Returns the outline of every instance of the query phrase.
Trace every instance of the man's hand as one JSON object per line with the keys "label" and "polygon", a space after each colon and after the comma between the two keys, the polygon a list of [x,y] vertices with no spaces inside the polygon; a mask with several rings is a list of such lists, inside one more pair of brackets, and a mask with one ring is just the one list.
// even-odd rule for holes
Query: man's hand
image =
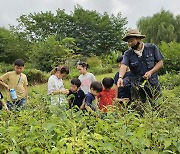
{"label": "man's hand", "polygon": [[146,72],[143,77],[143,78],[147,80],[152,76],[152,72],[150,71]]}
{"label": "man's hand", "polygon": [[123,79],[121,78],[119,78],[117,84],[118,87],[123,87],[124,86],[123,83]]}

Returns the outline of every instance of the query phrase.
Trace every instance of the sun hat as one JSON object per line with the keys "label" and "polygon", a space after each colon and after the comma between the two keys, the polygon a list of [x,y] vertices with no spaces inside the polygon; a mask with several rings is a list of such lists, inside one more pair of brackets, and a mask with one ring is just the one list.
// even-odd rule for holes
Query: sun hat
{"label": "sun hat", "polygon": [[127,42],[127,39],[130,37],[137,37],[142,39],[145,38],[145,35],[143,35],[140,33],[138,29],[130,29],[132,30],[128,30],[124,37],[123,36],[122,40]]}

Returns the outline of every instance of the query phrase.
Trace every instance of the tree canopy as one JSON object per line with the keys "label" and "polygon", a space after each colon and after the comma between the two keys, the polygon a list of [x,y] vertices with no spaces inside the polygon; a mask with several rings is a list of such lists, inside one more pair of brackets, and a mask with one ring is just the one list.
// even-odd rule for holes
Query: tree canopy
{"label": "tree canopy", "polygon": [[180,16],[178,15],[175,17],[172,13],[168,11],[163,10],[160,12],[155,14],[151,17],[145,17],[141,18],[138,22],[138,27],[142,33],[146,35],[145,41],[148,42],[152,42],[158,44],[162,42],[160,41],[163,41],[167,43],[174,41],[180,42]]}
{"label": "tree canopy", "polygon": [[49,36],[54,35],[56,39],[60,41],[67,37],[74,38],[78,49],[76,52],[85,55],[99,55],[103,53],[107,54],[114,50],[120,51],[124,50],[124,46],[122,41],[122,37],[124,33],[125,26],[127,22],[126,19],[121,16],[121,13],[118,13],[117,16],[113,15],[108,15],[107,13],[101,14],[95,11],[90,11],[84,9],[79,5],[74,8],[74,11],[69,14],[65,13],[65,10],[58,9],[54,15],[52,12],[31,13],[27,15],[22,15],[18,20],[19,24],[16,28],[16,31],[20,32],[25,35],[28,40],[32,42],[45,41]]}

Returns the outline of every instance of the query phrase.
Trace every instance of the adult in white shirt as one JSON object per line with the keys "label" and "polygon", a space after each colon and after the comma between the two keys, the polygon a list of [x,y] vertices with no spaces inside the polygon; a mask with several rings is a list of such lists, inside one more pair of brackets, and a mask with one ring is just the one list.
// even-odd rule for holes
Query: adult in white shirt
{"label": "adult in white shirt", "polygon": [[79,71],[81,75],[78,77],[81,82],[81,90],[83,90],[86,95],[88,92],[90,92],[90,86],[93,81],[97,81],[96,80],[95,76],[91,73],[88,72],[89,65],[87,63],[83,62],[79,62],[77,66],[77,68]]}
{"label": "adult in white shirt", "polygon": [[51,104],[54,105],[59,105],[57,104],[63,105],[61,104],[66,103],[66,94],[70,93],[69,92],[69,90],[64,88],[63,80],[61,80],[69,74],[69,70],[68,67],[64,66],[59,66],[55,68],[51,71],[51,75],[48,80],[48,95],[50,95],[51,100]]}

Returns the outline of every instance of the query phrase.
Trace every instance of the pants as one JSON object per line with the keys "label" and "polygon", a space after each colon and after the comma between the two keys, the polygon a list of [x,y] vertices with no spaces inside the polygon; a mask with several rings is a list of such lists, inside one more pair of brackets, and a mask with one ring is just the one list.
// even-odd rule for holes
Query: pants
{"label": "pants", "polygon": [[7,101],[7,106],[9,110],[14,110],[14,109],[18,110],[18,108],[24,109],[24,106],[26,102],[26,100],[27,99],[23,98],[22,99],[15,102],[13,102]]}

